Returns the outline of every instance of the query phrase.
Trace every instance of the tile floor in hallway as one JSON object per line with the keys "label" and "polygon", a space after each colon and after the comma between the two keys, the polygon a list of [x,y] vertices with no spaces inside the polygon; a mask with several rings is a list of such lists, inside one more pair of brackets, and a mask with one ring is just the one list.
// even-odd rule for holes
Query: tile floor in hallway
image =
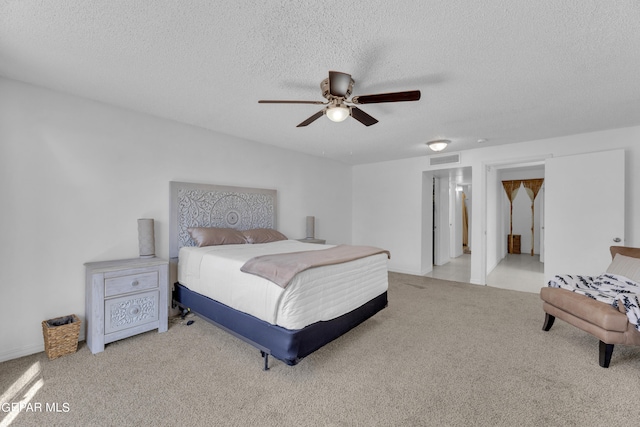
{"label": "tile floor in hallway", "polygon": [[[487,277],[487,285],[507,289],[538,293],[541,287],[545,286],[544,271],[544,264],[540,262],[539,255],[521,254],[507,254],[505,257]],[[470,282],[470,268],[471,254],[465,254],[453,259],[448,263],[442,266],[435,266],[432,272],[425,275],[428,277],[463,282]]]}

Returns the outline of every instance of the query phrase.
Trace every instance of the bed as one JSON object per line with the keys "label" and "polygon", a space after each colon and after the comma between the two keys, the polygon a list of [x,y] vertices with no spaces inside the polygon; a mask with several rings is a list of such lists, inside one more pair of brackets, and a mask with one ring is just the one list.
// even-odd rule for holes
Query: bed
{"label": "bed", "polygon": [[[375,248],[338,245],[323,245],[288,239],[277,231],[277,191],[273,190],[175,182],[170,182],[170,257],[177,262],[177,281],[173,286],[173,302],[184,312],[188,309],[257,348],[262,355],[265,371],[269,366],[269,355],[289,365],[295,365],[303,358],[352,329],[387,306],[387,266],[388,252]],[[259,261],[264,263],[278,260],[298,266],[300,257],[317,258],[342,251],[358,250],[366,250],[354,258],[316,267],[308,266],[290,273],[286,280],[270,277],[262,271],[250,271],[251,264]]]}

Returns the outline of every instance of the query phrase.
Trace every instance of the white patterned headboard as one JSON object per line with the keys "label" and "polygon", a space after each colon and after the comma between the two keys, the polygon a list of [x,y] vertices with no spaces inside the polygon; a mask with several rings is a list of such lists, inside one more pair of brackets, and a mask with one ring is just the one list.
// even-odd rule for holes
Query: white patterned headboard
{"label": "white patterned headboard", "polygon": [[232,228],[242,230],[261,228],[277,229],[277,190],[249,188],[178,182],[170,182],[170,257],[174,258],[178,256],[179,249],[184,246],[195,246],[187,230],[190,227],[209,227]]}

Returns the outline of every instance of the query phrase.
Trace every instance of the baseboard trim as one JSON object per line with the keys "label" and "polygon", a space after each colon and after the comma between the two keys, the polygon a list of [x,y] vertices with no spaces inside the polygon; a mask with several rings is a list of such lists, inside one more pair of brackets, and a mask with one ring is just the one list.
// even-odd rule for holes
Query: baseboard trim
{"label": "baseboard trim", "polygon": [[[11,360],[31,355],[36,353],[45,352],[44,345],[43,340],[37,344],[28,345],[23,347],[14,349],[7,351],[0,351],[0,363]],[[85,340],[85,334],[81,331],[78,341],[80,342]]]}
{"label": "baseboard trim", "polygon": [[397,273],[413,275],[422,275],[426,274],[419,271],[416,271],[412,269],[394,268],[388,267],[388,271]]}
{"label": "baseboard trim", "polygon": [[7,352],[0,352],[0,362],[3,362],[14,359],[30,355],[44,351],[44,343],[41,343],[37,345],[31,345],[16,349],[11,350]]}

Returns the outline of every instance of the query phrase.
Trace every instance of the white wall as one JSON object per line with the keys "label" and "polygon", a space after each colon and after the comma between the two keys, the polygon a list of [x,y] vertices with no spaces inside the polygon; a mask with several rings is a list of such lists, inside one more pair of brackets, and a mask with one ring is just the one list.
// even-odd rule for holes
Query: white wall
{"label": "white wall", "polygon": [[[477,253],[475,256],[473,252],[485,253],[482,263],[487,266],[487,273],[491,271],[499,263],[502,258],[502,251],[501,240],[496,237],[502,235],[502,226],[501,205],[497,203],[485,203],[486,215],[484,225],[481,227],[472,215],[471,222],[474,223],[474,228],[481,228],[486,230],[480,238],[474,238],[474,243],[471,247],[472,255],[472,259],[477,259]],[[494,168],[490,168],[487,172],[487,180],[484,192],[480,192],[474,187],[476,200],[471,202],[476,202],[481,198],[483,202],[486,200],[499,200],[501,192],[503,188],[501,181],[498,176],[498,171]],[[479,279],[480,273],[476,272],[475,278]],[[478,208],[473,210],[478,212]],[[474,277],[473,271],[471,277]]]}
{"label": "white wall", "polygon": [[2,202],[0,227],[2,267],[0,271],[0,361],[44,350],[40,322],[49,318],[75,313],[84,320],[84,262],[137,257],[137,217],[155,218],[157,256],[168,257],[169,180],[277,189],[279,202],[278,221],[280,230],[291,238],[305,237],[305,216],[316,216],[316,236],[332,243],[350,243],[352,210],[351,168],[344,164],[251,142],[11,81],[0,78],[0,198]]}
{"label": "white wall", "polygon": [[[277,189],[279,193],[279,228],[291,238],[304,237],[306,215],[316,215],[316,235],[333,243],[369,244],[391,250],[390,270],[422,275],[430,269],[431,247],[430,217],[422,211],[430,209],[431,182],[428,156],[349,167],[336,162],[262,145],[10,81],[0,78],[0,226],[2,267],[0,273],[0,361],[43,350],[40,321],[73,312],[84,318],[84,262],[137,256],[137,217],[153,217],[156,221],[156,248],[159,256],[168,255],[168,182],[174,180]],[[487,267],[501,256],[496,235],[484,233],[501,224],[487,225],[487,216],[499,210],[500,184],[493,165],[547,157],[598,151],[605,140],[608,149],[626,148],[626,245],[640,246],[640,127],[633,127],[461,152],[462,166],[471,166],[473,195],[471,203],[472,282],[482,284]]]}
{"label": "white wall", "polygon": [[[468,166],[472,167],[472,180],[473,194],[471,214],[472,229],[471,282],[484,285],[487,271],[501,258],[503,246],[497,244],[498,235],[502,232],[502,223],[486,220],[502,213],[502,193],[500,180],[495,170],[502,165],[529,162],[555,156],[562,156],[603,150],[602,143],[606,141],[606,149],[624,148],[626,153],[626,172],[625,241],[628,246],[640,246],[640,225],[637,220],[640,215],[640,127],[632,127],[526,142],[504,146],[487,147],[461,152],[461,167]],[[422,172],[438,169],[449,169],[449,166],[429,167],[428,155],[424,157],[354,166],[353,171],[354,216],[353,239],[354,244],[367,241],[390,250],[392,255],[389,265],[390,269],[415,274],[424,274],[425,267],[419,260],[431,258],[429,254],[422,256],[416,252],[420,250],[421,215],[417,211],[422,195],[419,183]],[[366,215],[366,223],[362,226],[356,226]],[[403,220],[391,221],[394,215],[401,216]],[[448,149],[455,153],[455,142]]]}
{"label": "white wall", "polygon": [[[431,206],[432,184],[430,178],[423,177],[421,165],[425,159],[409,159],[402,162],[394,162],[376,163],[377,167],[356,167],[358,173],[353,176],[353,199],[353,228],[354,244],[363,244],[381,247],[391,251],[391,264],[395,271],[419,274],[422,261],[423,239],[431,239],[431,226],[430,217],[423,222],[422,212],[423,208],[423,197],[426,205]],[[423,247],[431,247],[430,240]]]}

